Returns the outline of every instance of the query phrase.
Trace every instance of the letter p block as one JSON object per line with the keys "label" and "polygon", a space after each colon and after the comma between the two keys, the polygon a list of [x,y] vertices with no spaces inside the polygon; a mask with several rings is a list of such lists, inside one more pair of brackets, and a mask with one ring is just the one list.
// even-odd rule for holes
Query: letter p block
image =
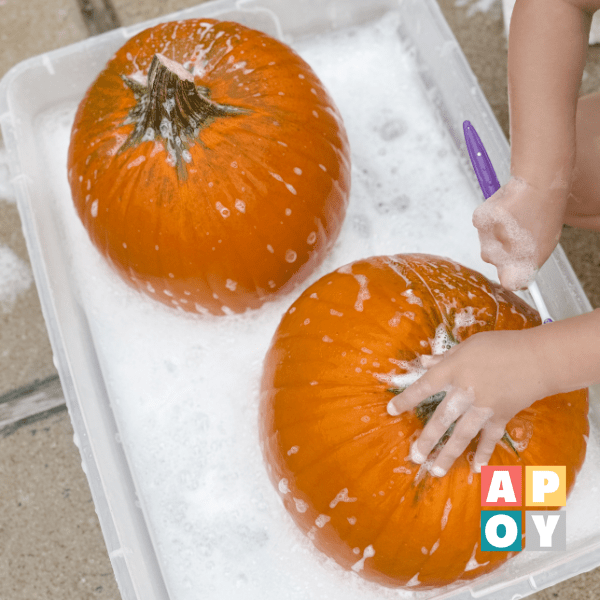
{"label": "letter p block", "polygon": [[526,495],[526,507],[540,507],[549,506],[558,507],[566,505],[566,466],[525,466],[525,472],[526,480],[525,485]]}

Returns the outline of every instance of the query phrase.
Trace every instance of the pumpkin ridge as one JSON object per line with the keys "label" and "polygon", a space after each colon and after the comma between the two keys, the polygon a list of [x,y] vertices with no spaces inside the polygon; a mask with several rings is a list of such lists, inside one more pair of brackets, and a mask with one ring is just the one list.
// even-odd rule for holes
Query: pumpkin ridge
{"label": "pumpkin ridge", "polygon": [[[260,133],[244,126],[240,128],[246,133],[263,140],[269,140],[275,142],[279,142],[278,138]],[[266,175],[270,175],[272,168],[267,168],[264,162],[260,162],[255,156],[245,154],[244,159],[255,164],[260,169],[264,171]],[[311,195],[305,196],[300,194],[294,196],[295,201],[300,201],[306,207],[311,207],[311,199],[315,196]],[[331,178],[331,184],[332,188],[339,188],[338,192],[342,190],[342,182],[337,178]],[[222,142],[230,143],[234,149],[238,149],[236,145],[232,144],[227,136],[223,135],[221,137]],[[306,159],[310,160],[310,155],[298,152],[293,149],[291,151]],[[323,131],[316,129],[316,135],[322,138]],[[264,114],[269,117],[273,116],[272,112],[265,112]],[[338,155],[339,148],[331,144]],[[290,147],[288,146],[285,151],[290,153]],[[255,188],[254,182],[248,181]],[[315,198],[315,202],[319,199]]]}
{"label": "pumpkin ridge", "polygon": [[[355,434],[350,438],[344,440],[343,443],[360,438],[372,432],[377,429],[386,429],[401,422],[397,419],[388,421],[386,418],[386,422],[379,424],[376,428],[371,427],[370,429]],[[306,419],[298,419],[291,423],[279,426],[279,431],[283,432],[288,430],[299,424],[306,425],[322,420],[322,417],[315,417],[317,416]],[[362,407],[370,405],[358,405],[354,408],[358,409],[358,406]]]}
{"label": "pumpkin ridge", "polygon": [[[273,208],[278,208],[280,201],[279,197],[271,199],[270,197],[265,198],[261,198],[262,195],[255,182],[251,178],[246,178],[245,184],[254,190],[254,198],[260,198],[260,202]],[[268,168],[256,158],[245,153],[242,160],[247,161],[253,164],[258,169],[262,171],[260,179],[264,181],[269,181],[270,176],[270,172]],[[255,230],[251,227],[252,223],[261,223],[261,219],[254,219],[250,216],[255,212],[251,210],[245,214],[249,222],[248,230],[252,235],[257,237],[263,244],[264,249],[270,244],[265,236],[260,236],[257,232],[262,230],[257,229]],[[309,203],[303,195],[295,195],[293,202],[298,202],[302,205],[299,209],[296,205],[293,210],[313,210]],[[294,234],[297,229],[291,222],[284,218],[283,225],[290,233]],[[230,145],[234,150],[238,149],[236,145],[231,143],[227,136],[221,135],[221,141]],[[256,175],[256,171],[251,171],[252,175]],[[311,255],[311,250],[308,250],[308,254]],[[276,138],[264,138],[273,140]],[[257,132],[257,137],[261,137]],[[210,165],[211,170],[213,165]],[[258,217],[258,211],[256,213]]]}
{"label": "pumpkin ridge", "polygon": [[[293,201],[294,203],[299,202],[304,206],[299,209],[296,205],[293,210],[302,210],[310,207],[310,205],[302,195],[295,195]],[[297,229],[297,224],[290,222],[287,218],[283,217],[282,222],[284,229],[293,234]],[[248,179],[247,181],[249,186],[251,186],[254,190],[258,191],[255,183]],[[258,236],[263,243],[264,248],[268,246],[267,238]],[[248,159],[260,167],[260,165],[255,159],[245,156],[244,159]],[[251,218],[254,211],[250,211],[250,213],[246,213],[250,218],[249,220],[260,222],[260,219],[255,220]],[[271,206],[276,207],[277,200],[271,201]],[[309,249],[307,254],[311,255],[311,249]],[[251,231],[252,235],[256,235],[255,231]],[[299,250],[297,254],[301,254]]]}
{"label": "pumpkin ridge", "polygon": [[[373,329],[373,325],[387,336],[389,336],[390,332],[380,321],[376,319],[370,318],[370,329]],[[303,334],[299,332],[298,334],[294,334],[289,336],[285,339],[293,339],[296,337],[302,338],[311,337],[319,337],[319,334]],[[336,345],[343,343],[348,346],[352,348],[357,348],[354,346],[349,342],[343,342],[338,339],[334,340]],[[347,303],[346,307],[350,310],[355,310],[353,305]],[[334,323],[334,321],[332,320],[329,322]],[[348,276],[353,277],[352,274]]]}
{"label": "pumpkin ridge", "polygon": [[[374,538],[371,540],[371,544],[375,550],[377,542],[386,531],[390,520],[397,511],[404,511],[405,509],[404,503],[399,503],[393,507],[392,510],[382,518],[382,526],[377,531]],[[416,573],[410,576],[406,575],[405,577],[408,582],[414,575],[419,573],[425,564],[430,559],[430,554],[419,556],[420,560]],[[397,493],[406,492],[407,489],[414,486],[412,481],[408,481],[402,490]],[[395,555],[397,558],[401,552],[401,547],[399,547]],[[397,559],[396,559],[397,562],[402,562]],[[413,502],[416,500],[413,497]]]}
{"label": "pumpkin ridge", "polygon": [[[259,297],[265,296],[264,287],[260,285],[260,283],[257,278],[258,276],[255,272],[255,270],[246,266],[243,270],[244,274],[250,276],[250,280]],[[237,255],[241,264],[248,265],[247,261],[248,259],[242,251],[237,245],[234,245],[235,254]],[[260,233],[259,235],[255,229],[248,228],[252,236],[261,239]],[[264,238],[262,241],[264,242]]]}
{"label": "pumpkin ridge", "polygon": [[[436,331],[440,324],[444,324],[444,330],[447,335],[453,339],[452,332],[448,330],[448,321],[445,316],[435,297],[435,295],[416,270],[410,269],[408,264],[403,265],[416,276],[416,279],[410,279],[410,277],[400,272],[398,268],[399,264],[395,256],[390,256],[388,260],[382,261],[381,264],[403,280],[406,285],[405,291],[415,289],[411,286],[416,285],[420,287],[420,283],[424,285],[424,289],[420,290],[434,299],[434,305],[433,310],[427,310],[424,305],[420,307],[426,320],[418,326],[415,322],[414,326],[422,327],[421,328],[425,334],[430,328],[433,336],[426,335],[427,339],[434,339]],[[424,302],[423,297],[420,302]],[[407,255],[410,257],[415,255]]]}
{"label": "pumpkin ridge", "polygon": [[[218,69],[222,69],[221,61],[233,51],[241,48],[245,43],[241,38],[241,34],[252,30],[238,23],[232,21],[220,22],[216,20],[212,20],[213,24],[212,32],[214,33],[214,25],[223,30],[232,27],[236,30],[236,33],[227,37],[227,41],[237,39],[238,43],[234,46],[232,41],[231,46],[223,45],[215,35],[210,49],[217,45],[217,50],[211,50],[213,53],[222,50],[220,54],[211,59],[211,63],[205,64],[205,69],[208,67],[207,73],[212,74]],[[260,31],[253,31],[258,39],[267,44],[273,41]],[[200,41],[204,41],[203,36]],[[211,19],[206,20],[211,22]]]}
{"label": "pumpkin ridge", "polygon": [[[403,261],[401,264],[409,271],[413,273],[424,287],[429,294],[433,300],[433,303],[437,310],[439,316],[439,320],[444,326],[448,335],[449,323],[445,313],[440,306],[436,297],[432,290],[423,277],[416,269],[408,264],[407,261]],[[393,258],[398,262],[399,262],[396,257]],[[393,266],[387,265],[391,268]]]}
{"label": "pumpkin ridge", "polygon": [[[304,389],[309,390],[306,380],[291,384],[287,384],[285,387],[273,386],[272,390],[286,389],[290,390],[297,389]],[[326,381],[320,380],[318,383],[320,390],[333,390],[340,386],[334,382],[325,380]],[[361,391],[368,390],[373,387],[370,383],[360,384],[354,384],[353,382],[352,387],[355,389],[360,389]],[[347,398],[351,395],[340,391],[339,394],[335,396],[328,396],[328,398]],[[298,367],[302,366],[307,363],[299,361],[296,363]],[[374,394],[380,393],[380,390],[372,390]],[[318,364],[325,364],[321,360]]]}
{"label": "pumpkin ridge", "polygon": [[[294,480],[296,487],[303,493],[307,492],[298,487],[297,480],[307,469],[323,462],[323,458],[334,457],[336,453],[342,451],[344,446],[350,442],[369,436],[371,433],[379,431],[382,427],[378,426],[370,430],[354,436],[353,438],[345,440],[332,447],[329,447],[327,451],[320,455],[308,464],[304,465],[301,469],[295,470],[294,475]],[[355,481],[360,480],[363,475],[371,472],[374,467],[380,467],[383,460],[387,459],[388,455],[383,457],[375,455],[364,466],[360,471],[353,471],[351,475]],[[394,491],[397,495],[406,493],[413,484],[412,480],[401,477],[401,481],[406,482]],[[387,448],[387,444],[383,441],[378,446],[378,448]],[[335,460],[336,464],[341,464],[340,461]],[[360,502],[366,503],[364,499]],[[354,495],[360,492],[353,492]]]}
{"label": "pumpkin ridge", "polygon": [[[314,416],[306,419],[297,419],[292,423],[281,425],[279,427],[279,431],[285,431],[298,424],[302,424],[304,425],[313,423],[322,420],[322,416]],[[365,428],[365,430],[354,434],[351,438],[347,438],[344,442],[364,435],[374,429],[371,424],[370,429]],[[370,406],[361,404],[352,407],[351,410],[358,410],[359,407]],[[388,423],[379,424],[378,427],[387,427]],[[334,409],[343,412],[342,407],[337,407]],[[343,397],[339,397],[334,400],[340,400]],[[349,411],[347,406],[345,412]],[[382,403],[382,409],[384,406]],[[397,420],[392,422],[397,422]]]}
{"label": "pumpkin ridge", "polygon": [[[257,292],[261,292],[262,288],[259,284],[256,278],[255,269],[248,268],[247,257],[236,244],[230,244],[238,258],[239,264],[245,265],[242,271],[246,276],[250,276],[251,284]],[[213,232],[219,232],[222,224],[222,216],[213,203],[210,211],[204,213],[204,217],[209,217],[211,221],[210,227],[206,223],[203,225]],[[206,277],[204,279],[212,294],[217,294],[223,290],[216,290],[208,281]],[[216,178],[218,178],[218,173],[216,173],[210,161],[205,161],[204,166],[209,169],[214,173]],[[222,238],[230,234],[220,232]]]}
{"label": "pumpkin ridge", "polygon": [[[274,172],[275,167],[266,166],[265,162],[260,162],[259,159],[252,155],[245,153],[242,160],[254,164],[256,168],[262,171],[261,181],[271,181],[268,179],[272,177],[270,172]],[[294,202],[300,202],[306,208],[311,208],[310,204],[305,196],[296,194],[294,197]],[[220,136],[221,143],[226,143],[230,145],[234,151],[238,150],[237,145],[231,142],[231,141],[226,135],[222,134]],[[264,136],[254,131],[254,135],[262,139],[269,139],[273,141],[277,141],[275,137],[270,137]],[[252,186],[254,190],[259,191],[254,182],[248,179],[248,184]],[[270,201],[270,206],[275,206],[279,203],[279,199],[274,199]],[[244,128],[244,132],[248,132],[252,130]],[[256,175],[256,171],[252,171],[252,175]],[[295,230],[288,226],[288,229]],[[258,198],[261,194],[256,194]]]}
{"label": "pumpkin ridge", "polygon": [[[341,449],[347,444],[371,435],[371,434],[379,432],[384,428],[387,428],[388,426],[397,424],[396,420],[390,420],[389,423],[383,423],[369,429],[369,430],[361,432],[339,442],[334,446],[330,446],[321,454],[314,458],[311,462],[304,465],[299,469],[295,470],[294,477],[296,478],[308,469],[322,462],[323,458],[333,454]],[[380,456],[373,459],[372,464],[360,471],[360,473],[353,475],[360,477],[363,473],[367,472],[372,465],[378,465],[382,462]],[[288,427],[281,427],[278,431],[283,431]],[[385,442],[381,442],[380,446],[386,446]],[[295,424],[305,422],[303,421],[295,421]],[[413,482],[408,482],[406,483],[410,484]]]}
{"label": "pumpkin ridge", "polygon": [[493,325],[492,330],[495,330],[499,323],[500,311],[500,301],[492,292],[492,290],[487,290],[487,286],[480,286],[480,288],[488,295],[493,299],[496,307],[496,313],[493,319]]}
{"label": "pumpkin ridge", "polygon": [[[124,207],[119,206],[119,214],[120,216],[119,221],[122,225],[121,234],[129,221],[128,216],[128,211],[132,208],[133,204],[130,194],[119,195],[118,203],[126,202]],[[124,250],[128,257],[130,250],[128,243],[125,248],[118,248],[118,252],[120,253]],[[135,179],[136,183],[139,178],[139,170],[136,168]],[[134,272],[133,268],[129,265],[129,271]],[[126,260],[125,264],[131,265],[130,261]],[[117,248],[113,248],[112,253],[114,254]],[[113,241],[117,241],[115,239],[113,235]],[[122,199],[124,195],[125,199]]]}
{"label": "pumpkin ridge", "polygon": [[[292,147],[288,145],[287,147],[282,147],[288,155],[294,154],[301,158],[310,162],[312,159],[312,155],[308,152],[304,152],[297,147]],[[245,126],[240,127],[246,132],[262,139],[278,142],[279,138],[257,132]],[[273,117],[273,112],[271,111],[256,109],[256,114],[262,114],[266,117]],[[340,161],[349,162],[343,154],[339,157]],[[337,153],[340,149],[339,147],[328,142],[334,149]],[[315,128],[318,135],[321,136],[323,135],[322,129]],[[308,129],[303,121],[297,121],[306,129]],[[291,122],[288,118],[287,122]],[[333,180],[337,183],[337,179]]]}
{"label": "pumpkin ridge", "polygon": [[[275,392],[283,390],[300,390],[308,388],[305,382],[295,384],[291,384],[284,386],[272,386],[271,389]],[[359,406],[370,408],[380,406],[381,406],[383,411],[387,412],[385,408],[387,405],[387,399],[384,403],[380,400],[375,400],[372,402],[364,403]],[[371,387],[366,385],[360,385],[360,386],[352,384],[350,387],[354,389],[360,388],[362,394],[367,393],[376,397],[381,397],[381,390],[375,389],[363,393],[362,389]],[[353,395],[347,392],[341,391],[339,393],[327,396],[327,399],[331,399],[333,401],[351,397]],[[323,384],[319,383],[320,390],[334,390],[339,386],[327,383]]]}
{"label": "pumpkin ridge", "polygon": [[[304,333],[292,334],[285,339],[292,341],[298,338],[307,339],[314,339],[321,342],[324,335],[337,335],[331,332],[329,328],[329,334],[324,332],[328,330],[326,327],[315,333]],[[359,349],[358,346],[352,344],[351,342],[341,339],[337,338],[333,339],[334,346],[343,346],[350,349],[355,350]],[[318,360],[313,362],[319,362]],[[337,325],[339,328],[339,323]],[[363,343],[365,342],[361,340]]]}

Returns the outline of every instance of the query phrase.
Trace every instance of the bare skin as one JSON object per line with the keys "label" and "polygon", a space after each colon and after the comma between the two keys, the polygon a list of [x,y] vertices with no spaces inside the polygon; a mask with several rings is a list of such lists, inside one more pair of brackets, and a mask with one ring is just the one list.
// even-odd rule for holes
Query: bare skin
{"label": "bare skin", "polygon": [[[563,224],[600,231],[600,93],[577,99],[583,73],[592,14],[600,8],[600,0],[517,0],[511,21],[508,63],[511,128],[511,180],[474,212],[473,223],[479,233],[482,259],[496,266],[500,283],[507,289],[523,289],[556,248]],[[388,412],[395,415],[412,409],[427,397],[442,390],[448,393],[411,449],[412,460],[421,465],[451,423],[459,417],[453,433],[431,467],[431,474],[442,477],[478,433],[482,432],[474,461],[476,470],[487,463],[508,422],[514,415],[544,396],[576,390],[600,382],[600,310],[528,330],[478,333],[442,356],[426,360],[427,373],[388,404]]]}

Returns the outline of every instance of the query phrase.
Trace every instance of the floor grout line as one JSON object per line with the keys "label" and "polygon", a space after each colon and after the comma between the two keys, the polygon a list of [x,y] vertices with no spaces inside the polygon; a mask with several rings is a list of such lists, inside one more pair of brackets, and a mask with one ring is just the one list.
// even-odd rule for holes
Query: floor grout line
{"label": "floor grout line", "polygon": [[15,399],[29,395],[38,391],[54,385],[59,381],[59,376],[55,374],[42,379],[37,379],[30,383],[0,395],[0,406]]}
{"label": "floor grout line", "polygon": [[[32,383],[4,394],[0,396],[0,434],[3,438],[11,434],[15,429],[65,408],[65,401],[58,375],[54,375],[42,380],[36,380]],[[121,27],[120,22],[111,0],[77,0],[80,11],[90,37]],[[0,150],[4,149],[0,137]]]}
{"label": "floor grout line", "polygon": [[21,426],[42,418],[49,414],[65,408],[65,400],[60,381],[57,375],[53,375],[42,380],[37,380],[32,383],[0,396],[0,436],[5,437]]}

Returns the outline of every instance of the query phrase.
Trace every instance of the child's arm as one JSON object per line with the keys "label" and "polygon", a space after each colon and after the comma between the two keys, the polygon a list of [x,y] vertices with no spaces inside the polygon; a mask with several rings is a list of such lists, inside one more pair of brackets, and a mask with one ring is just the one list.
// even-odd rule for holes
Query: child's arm
{"label": "child's arm", "polygon": [[448,428],[457,418],[461,417],[448,441],[432,465],[431,472],[438,476],[443,476],[481,429],[482,433],[474,460],[476,470],[488,461],[496,444],[504,434],[506,424],[517,413],[538,400],[550,395],[576,390],[600,382],[600,310],[527,330],[482,332],[472,336],[442,356],[426,359],[425,364],[429,371],[388,404],[388,413],[395,415],[413,409],[424,399],[443,390],[447,393],[410,451],[413,462],[422,463]]}
{"label": "child's arm", "polygon": [[[479,232],[483,259],[497,266],[500,281],[507,289],[525,288],[557,244],[564,221],[575,156],[575,120],[578,90],[583,71],[592,15],[600,6],[600,0],[517,0],[512,17],[509,40],[509,100],[511,113],[512,179],[474,212],[473,221]],[[478,333],[444,355],[427,361],[428,371],[419,380],[390,402],[387,410],[393,415],[410,410],[431,394],[444,390],[448,393],[412,447],[412,459],[421,464],[451,423],[460,417],[454,431],[432,466],[432,473],[439,476],[444,474],[481,429],[482,433],[475,460],[478,465],[487,463],[509,420],[536,400],[552,394],[577,389],[600,381],[600,310],[589,314],[528,330]]]}
{"label": "child's arm", "polygon": [[500,281],[507,289],[523,289],[534,278],[535,272],[548,258],[558,242],[563,225],[575,159],[575,120],[578,92],[584,67],[592,15],[600,6],[600,0],[517,0],[511,20],[508,59],[508,84],[511,127],[511,180],[474,212],[473,223],[479,231],[483,259],[497,266]]}
{"label": "child's arm", "polygon": [[599,1],[569,0],[518,0],[515,5],[510,29],[508,63],[508,79],[511,138],[511,170],[513,176],[523,179],[538,189],[567,188],[571,176],[575,158],[575,118],[578,93],[585,64],[592,14],[600,5]]}

